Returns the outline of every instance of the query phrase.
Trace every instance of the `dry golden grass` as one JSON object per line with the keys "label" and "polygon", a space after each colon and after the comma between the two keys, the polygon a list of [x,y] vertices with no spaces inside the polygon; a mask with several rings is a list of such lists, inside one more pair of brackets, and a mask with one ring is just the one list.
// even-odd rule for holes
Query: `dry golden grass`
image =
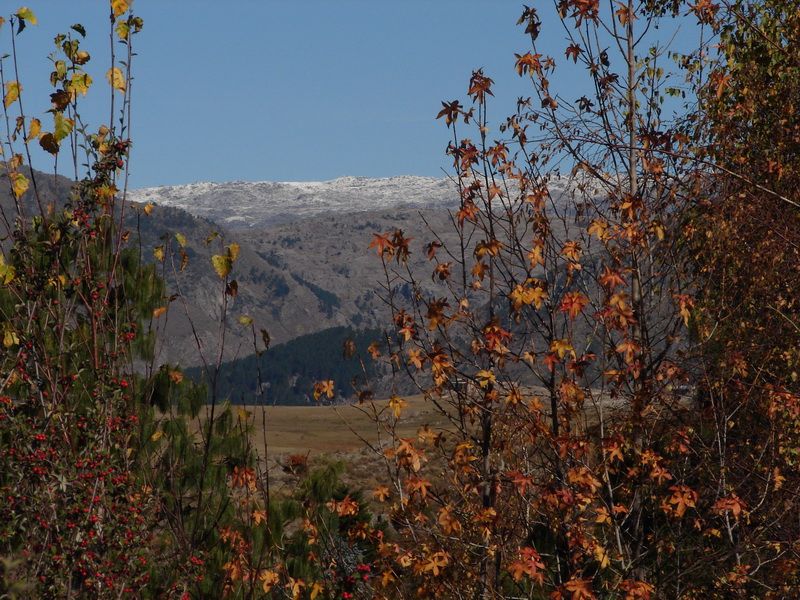
{"label": "dry golden grass", "polygon": [[[376,425],[372,411],[383,411],[382,416],[387,417],[390,412],[387,399],[359,405],[294,407],[288,406],[249,406],[243,407],[254,416],[253,446],[263,455],[265,429],[262,425],[262,414],[266,423],[267,465],[275,483],[279,484],[289,476],[281,471],[288,455],[307,455],[311,464],[329,460],[342,460],[345,464],[344,480],[361,488],[370,489],[375,486],[386,465],[381,455],[368,447],[382,448],[388,440],[388,434]],[[419,395],[403,398],[407,402],[395,433],[400,437],[414,438],[421,427],[426,426],[435,431],[448,430],[449,421],[437,411],[434,405]]]}
{"label": "dry golden grass", "polygon": [[[376,401],[371,404],[356,405],[299,407],[283,406],[266,407],[250,406],[244,407],[255,416],[254,446],[263,449],[264,431],[261,425],[263,410],[266,420],[266,436],[270,454],[307,454],[316,455],[358,451],[364,447],[364,440],[375,445],[379,440],[379,430],[370,415],[373,405],[377,411],[388,410],[388,401]],[[425,402],[422,396],[405,397],[407,404],[403,409],[403,416],[396,432],[402,437],[415,437],[419,428],[426,425],[435,430],[446,428],[448,424],[445,418],[438,414],[432,404]]]}

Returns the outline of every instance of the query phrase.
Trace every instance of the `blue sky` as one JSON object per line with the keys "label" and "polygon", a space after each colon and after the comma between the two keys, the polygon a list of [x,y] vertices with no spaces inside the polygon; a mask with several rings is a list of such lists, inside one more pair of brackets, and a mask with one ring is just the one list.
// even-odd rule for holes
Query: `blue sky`
{"label": "blue sky", "polygon": [[[375,0],[219,1],[134,0],[134,11],[144,19],[144,30],[135,38],[138,53],[134,65],[132,136],[135,144],[130,179],[133,187],[206,181],[245,180],[317,180],[347,175],[382,176],[410,174],[439,176],[447,165],[444,149],[450,137],[442,121],[434,121],[442,100],[464,99],[469,75],[478,66],[495,80],[496,99],[490,109],[498,118],[513,110],[516,97],[530,94],[529,84],[514,72],[514,53],[528,51],[527,38],[515,24],[521,10],[521,2],[498,0],[406,0],[401,3]],[[108,87],[103,75],[108,67],[108,23],[106,3],[100,0],[63,2],[27,0],[40,22],[19,37],[20,67],[28,111],[49,109],[49,53],[54,35],[78,21],[88,30],[87,48],[93,55],[89,70],[95,80],[94,101],[83,110],[94,125],[107,120]],[[558,58],[563,56],[563,32],[542,10],[545,23],[539,44]],[[2,35],[3,52],[7,51],[8,27]],[[579,83],[563,80],[557,83],[568,89]]]}

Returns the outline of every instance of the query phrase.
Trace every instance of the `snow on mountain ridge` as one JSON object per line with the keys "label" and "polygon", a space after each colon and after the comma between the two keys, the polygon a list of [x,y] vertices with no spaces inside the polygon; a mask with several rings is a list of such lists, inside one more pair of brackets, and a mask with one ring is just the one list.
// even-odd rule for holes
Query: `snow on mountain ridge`
{"label": "snow on mountain ridge", "polygon": [[453,206],[457,200],[457,194],[449,180],[429,177],[411,176],[375,178],[347,176],[328,181],[288,182],[265,181],[255,182],[237,181],[220,183],[204,182],[130,190],[128,197],[133,201],[146,202],[181,208],[194,215],[208,218],[235,228],[260,226],[292,221],[315,216],[329,212],[357,212],[401,206]]}

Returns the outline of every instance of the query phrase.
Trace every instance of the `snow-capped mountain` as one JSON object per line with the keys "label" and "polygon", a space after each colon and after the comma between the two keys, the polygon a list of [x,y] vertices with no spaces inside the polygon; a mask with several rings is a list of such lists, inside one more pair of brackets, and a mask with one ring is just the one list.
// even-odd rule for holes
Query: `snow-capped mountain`
{"label": "snow-capped mountain", "polygon": [[181,185],[146,188],[129,191],[129,198],[134,201],[180,208],[196,216],[208,218],[226,227],[239,229],[272,225],[304,219],[328,213],[338,214],[406,207],[432,208],[450,206],[457,202],[457,193],[448,179],[414,176],[399,176],[387,178],[343,177],[328,181],[298,182],[246,182],[240,181],[221,183],[204,182]]}

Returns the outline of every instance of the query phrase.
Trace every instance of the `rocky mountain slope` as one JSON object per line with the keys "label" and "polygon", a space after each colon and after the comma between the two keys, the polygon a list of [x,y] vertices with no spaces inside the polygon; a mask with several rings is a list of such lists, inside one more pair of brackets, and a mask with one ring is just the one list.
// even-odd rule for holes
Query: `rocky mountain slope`
{"label": "rocky mountain slope", "polygon": [[438,208],[455,205],[457,195],[449,180],[414,176],[401,176],[388,178],[343,177],[329,181],[289,182],[234,182],[218,183],[200,182],[191,184],[138,189],[130,192],[132,201],[156,203],[160,205],[181,208],[194,215],[210,219],[227,228],[244,228],[257,229],[323,215],[382,210],[399,207]]}

